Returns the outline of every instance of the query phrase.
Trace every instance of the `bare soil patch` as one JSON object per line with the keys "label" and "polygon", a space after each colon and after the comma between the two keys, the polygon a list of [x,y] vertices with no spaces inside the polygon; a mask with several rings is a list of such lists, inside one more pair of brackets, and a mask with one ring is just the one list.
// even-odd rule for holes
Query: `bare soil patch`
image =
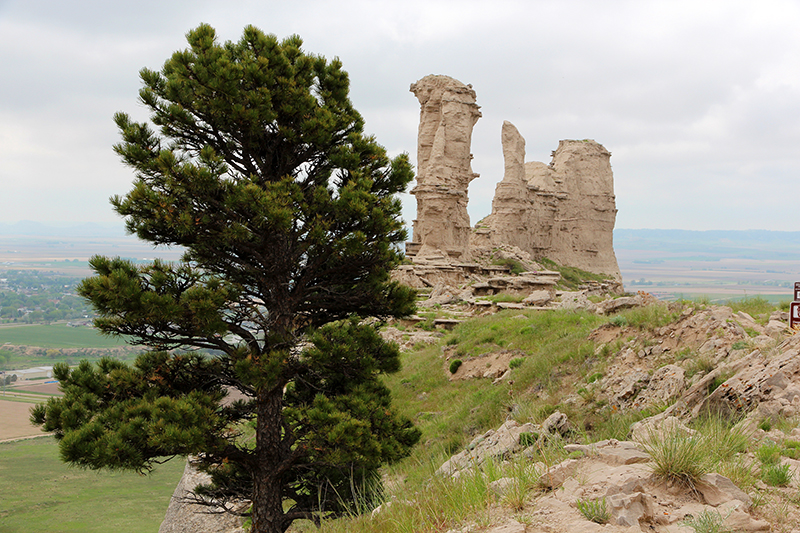
{"label": "bare soil patch", "polygon": [[10,391],[15,389],[45,394],[52,394],[60,396],[62,395],[59,389],[59,383],[55,382],[22,381],[24,382],[18,382],[12,387],[8,389]]}
{"label": "bare soil patch", "polygon": [[25,402],[11,401],[6,400],[0,395],[0,431],[0,442],[7,440],[35,436],[40,436],[43,434],[40,428],[31,424],[29,420],[31,407],[35,404]]}

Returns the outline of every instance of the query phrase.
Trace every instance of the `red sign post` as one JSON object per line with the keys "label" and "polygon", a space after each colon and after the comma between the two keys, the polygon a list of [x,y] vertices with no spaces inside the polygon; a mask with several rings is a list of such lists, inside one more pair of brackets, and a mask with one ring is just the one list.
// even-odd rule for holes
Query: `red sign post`
{"label": "red sign post", "polygon": [[800,329],[800,282],[794,282],[794,301],[790,305],[790,328],[794,330]]}

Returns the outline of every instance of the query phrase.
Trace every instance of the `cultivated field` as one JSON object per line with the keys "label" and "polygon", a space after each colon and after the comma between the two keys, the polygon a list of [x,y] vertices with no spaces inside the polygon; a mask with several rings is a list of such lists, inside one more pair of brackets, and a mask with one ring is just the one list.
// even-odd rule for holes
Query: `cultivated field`
{"label": "cultivated field", "polygon": [[65,324],[37,325],[29,325],[5,324],[0,326],[0,347],[5,344],[43,347],[44,348],[112,348],[126,345],[125,339],[100,335],[94,328],[84,326],[78,327],[72,327]]}
{"label": "cultivated field", "polygon": [[32,436],[41,436],[42,432],[40,428],[32,425],[29,420],[30,410],[34,404],[27,401],[21,401],[18,396],[13,396],[9,395],[5,397],[0,393],[0,442]]}
{"label": "cultivated field", "polygon": [[46,383],[39,381],[29,381],[24,382],[17,382],[10,386],[6,386],[0,393],[0,442],[34,436],[42,436],[41,428],[31,424],[29,420],[30,410],[33,405],[45,401],[50,395],[60,395],[57,383]]}
{"label": "cultivated field", "polygon": [[155,248],[134,238],[46,237],[0,235],[0,268],[20,270],[43,270],[60,272],[82,278],[91,274],[87,264],[88,259],[95,255],[117,256],[144,260],[158,257],[169,260],[177,260],[182,253],[178,250],[163,248]]}

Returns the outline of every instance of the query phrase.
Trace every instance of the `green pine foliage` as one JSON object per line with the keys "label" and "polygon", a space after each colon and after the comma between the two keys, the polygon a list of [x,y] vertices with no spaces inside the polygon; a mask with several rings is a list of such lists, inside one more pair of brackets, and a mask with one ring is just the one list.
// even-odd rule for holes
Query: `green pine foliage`
{"label": "green pine foliage", "polygon": [[[218,43],[214,29],[204,24],[186,34],[190,48],[174,53],[160,71],[142,69],[140,100],[150,112],[150,123],[138,123],[122,112],[114,116],[123,140],[113,148],[137,176],[131,192],[111,199],[130,232],[155,245],[179,246],[186,251],[181,262],[137,265],[119,258],[94,257],[90,264],[96,275],[83,281],[78,291],[96,307],[98,330],[151,348],[131,368],[109,360],[71,370],[62,364],[56,370],[65,394],[34,410],[32,420],[57,436],[64,461],[91,468],[147,470],[166,457],[200,453],[202,468],[212,474],[212,484],[196,491],[208,500],[251,499],[253,533],[285,531],[296,518],[318,520],[351,511],[353,499],[364,500],[352,487],[370,487],[368,498],[379,498],[378,466],[407,456],[421,433],[392,409],[390,394],[379,376],[399,370],[399,349],[383,341],[366,317],[404,316],[414,311],[415,292],[389,280],[389,271],[403,259],[395,246],[405,239],[398,196],[414,176],[406,154],[390,159],[383,148],[363,132],[364,121],[348,99],[349,81],[341,63],[303,52],[299,36],[281,40],[248,26],[239,42]],[[243,398],[232,402],[224,399],[231,390]]]}

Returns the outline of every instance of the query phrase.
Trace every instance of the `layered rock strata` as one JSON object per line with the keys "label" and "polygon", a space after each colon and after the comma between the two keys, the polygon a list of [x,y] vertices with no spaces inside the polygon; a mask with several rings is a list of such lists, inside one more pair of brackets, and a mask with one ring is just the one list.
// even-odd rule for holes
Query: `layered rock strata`
{"label": "layered rock strata", "polygon": [[471,262],[476,248],[492,248],[504,245],[514,246],[530,254],[534,259],[547,258],[561,264],[621,279],[613,247],[613,230],[617,214],[609,152],[594,140],[561,140],[549,166],[539,162],[525,162],[525,140],[513,124],[505,121],[501,130],[505,170],[503,179],[497,186],[491,214],[472,231],[467,211],[469,183],[479,176],[472,171],[471,137],[474,125],[481,116],[473,88],[447,76],[429,74],[410,87],[421,105],[418,139],[417,185],[411,192],[417,199],[417,218],[413,222],[413,240],[406,244],[406,253],[415,264],[439,267]]}
{"label": "layered rock strata", "polygon": [[467,208],[469,183],[478,176],[471,168],[471,139],[473,126],[481,116],[472,87],[447,76],[429,75],[411,85],[410,89],[419,100],[421,108],[418,138],[418,152],[417,185],[411,192],[417,199],[417,218],[413,223],[413,241],[407,245],[407,253],[410,257],[441,253],[450,258],[462,261],[469,259],[469,244],[471,229]]}
{"label": "layered rock strata", "polygon": [[516,246],[537,258],[545,257],[561,264],[580,268],[587,271],[621,278],[613,247],[613,231],[616,215],[610,154],[603,146],[592,140],[561,140],[549,166],[539,162],[525,162],[525,140],[514,125],[505,121],[502,130],[502,142],[505,165],[504,179],[497,185],[491,213],[476,229],[475,243],[486,245],[508,244]]}

